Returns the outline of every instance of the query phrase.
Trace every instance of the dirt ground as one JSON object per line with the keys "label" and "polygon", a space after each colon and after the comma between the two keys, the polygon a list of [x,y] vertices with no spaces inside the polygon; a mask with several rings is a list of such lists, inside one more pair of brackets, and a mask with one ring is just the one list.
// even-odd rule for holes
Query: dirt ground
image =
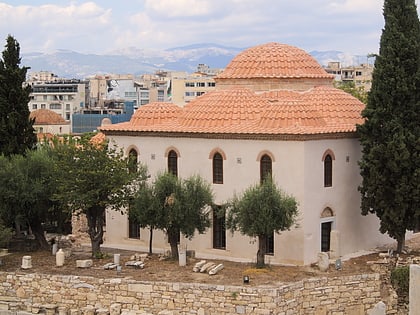
{"label": "dirt ground", "polygon": [[[269,266],[263,269],[257,269],[251,264],[212,260],[216,264],[223,263],[224,267],[218,274],[210,276],[206,273],[196,273],[192,271],[194,264],[202,259],[188,257],[186,266],[180,267],[177,261],[169,260],[159,260],[158,255],[152,255],[145,262],[144,269],[137,269],[124,265],[137,252],[107,248],[103,248],[103,252],[107,253],[107,257],[100,259],[93,259],[93,266],[89,268],[76,268],[76,259],[91,259],[89,248],[82,247],[73,250],[71,256],[66,258],[64,266],[56,267],[56,259],[50,251],[24,252],[12,253],[2,258],[2,265],[0,265],[0,271],[10,271],[22,273],[40,273],[70,275],[89,276],[105,278],[116,278],[121,277],[144,281],[162,281],[175,282],[232,285],[243,285],[243,276],[247,275],[250,279],[249,286],[277,285],[283,283],[298,281],[305,278],[320,276],[334,276],[367,273],[372,271],[368,261],[374,261],[379,259],[378,252],[365,255],[342,261],[342,270],[336,270],[332,264],[328,272],[322,272],[315,266]],[[420,234],[411,241],[407,242],[410,256],[420,256]],[[122,269],[119,273],[115,270],[104,270],[104,265],[113,261],[113,253],[119,253]],[[32,269],[21,269],[22,258],[22,257],[29,254],[32,258]]]}

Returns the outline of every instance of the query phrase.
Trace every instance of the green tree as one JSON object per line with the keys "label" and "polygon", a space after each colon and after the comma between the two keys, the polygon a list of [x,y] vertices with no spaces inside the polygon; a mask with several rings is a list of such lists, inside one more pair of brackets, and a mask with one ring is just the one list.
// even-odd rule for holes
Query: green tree
{"label": "green tree", "polygon": [[101,255],[100,246],[103,242],[103,238],[105,219],[105,213],[107,209],[120,210],[128,206],[135,192],[135,188],[140,184],[135,182],[145,180],[145,168],[140,166],[137,172],[129,173],[129,159],[123,156],[122,151],[105,143],[93,143],[87,138],[83,138],[75,144],[72,139],[62,144],[56,143],[53,150],[55,161],[55,169],[58,175],[56,179],[57,192],[54,198],[72,214],[86,215],[88,227],[88,232],[91,242],[92,256],[96,257]]}
{"label": "green tree", "polygon": [[356,87],[355,83],[352,81],[335,81],[334,84],[335,87],[344,91],[359,99],[359,100],[365,104],[367,103],[367,98],[368,94],[365,90],[363,86]]}
{"label": "green tree", "polygon": [[159,206],[157,198],[155,198],[154,193],[154,187],[150,184],[145,182],[140,185],[140,187],[136,196],[131,203],[129,209],[129,216],[130,220],[133,220],[138,223],[140,227],[145,228],[149,228],[150,232],[149,243],[149,254],[153,254],[153,232],[156,227],[159,226],[160,218]]}
{"label": "green tree", "polygon": [[132,209],[132,215],[135,216],[142,226],[146,226],[163,230],[167,234],[171,249],[171,254],[174,259],[178,259],[178,250],[177,245],[180,233],[189,238],[193,236],[196,230],[201,234],[210,226],[210,222],[208,210],[213,202],[213,196],[211,190],[210,185],[197,175],[182,180],[170,173],[163,173],[158,175],[151,187],[150,186],[140,190],[135,202],[135,206]]}
{"label": "green tree", "polygon": [[24,155],[13,155],[9,157],[0,156],[0,210],[5,221],[10,226],[15,225],[18,233],[20,225],[27,227],[35,237],[41,248],[47,249],[49,246],[45,238],[43,224],[49,216],[49,212],[53,209],[54,205],[52,198],[55,188],[53,184],[54,175],[51,166],[52,160],[47,151],[42,149],[29,151]]}
{"label": "green tree", "polygon": [[419,154],[420,148],[420,105],[420,25],[416,7],[414,0],[384,0],[384,15],[385,23],[380,42],[380,51],[375,61],[375,68],[373,72],[372,87],[368,97],[367,105],[362,114],[365,120],[362,125],[357,126],[362,148],[362,157],[360,164],[362,179],[362,183],[359,189],[361,193],[361,210],[363,215],[370,213],[376,214],[380,220],[380,231],[388,234],[398,242],[397,251],[400,252],[404,246],[406,230],[412,230],[419,221],[420,213],[420,172],[419,168],[420,164]]}
{"label": "green tree", "polygon": [[244,235],[258,238],[257,267],[264,267],[265,263],[266,245],[268,237],[280,231],[289,230],[296,222],[298,213],[297,202],[294,197],[287,195],[277,187],[271,179],[267,177],[261,184],[257,184],[248,188],[241,197],[235,196],[228,207],[226,226],[233,232],[238,230]]}
{"label": "green tree", "polygon": [[21,60],[20,55],[20,48],[19,44],[10,34],[7,38],[7,42],[0,61],[0,153],[9,156],[13,154],[24,154],[27,149],[32,149],[36,143],[37,139],[33,127],[33,120],[30,120],[28,104],[30,99],[29,96],[31,90],[30,86],[23,86],[26,79],[26,74],[29,67],[20,67]]}

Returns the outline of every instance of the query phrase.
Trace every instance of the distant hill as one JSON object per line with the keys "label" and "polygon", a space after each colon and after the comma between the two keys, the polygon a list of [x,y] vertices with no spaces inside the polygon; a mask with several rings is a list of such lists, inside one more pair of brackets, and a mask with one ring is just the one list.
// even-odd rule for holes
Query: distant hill
{"label": "distant hill", "polygon": [[[158,70],[181,71],[192,72],[196,70],[199,63],[207,64],[210,68],[224,68],[237,54],[245,49],[218,45],[209,43],[204,43],[162,50],[142,49],[131,47],[111,52],[105,55],[91,54],[84,54],[68,50],[59,50],[47,53],[30,53],[22,54],[22,65],[30,67],[32,71],[49,71],[60,77],[73,78],[85,78],[92,75],[99,74],[107,74],[111,73],[140,75],[146,73],[152,73]],[[356,65],[362,63],[366,63],[366,56],[357,56],[338,51],[311,51],[310,54],[322,65],[327,65],[329,61],[339,61],[344,65]]]}

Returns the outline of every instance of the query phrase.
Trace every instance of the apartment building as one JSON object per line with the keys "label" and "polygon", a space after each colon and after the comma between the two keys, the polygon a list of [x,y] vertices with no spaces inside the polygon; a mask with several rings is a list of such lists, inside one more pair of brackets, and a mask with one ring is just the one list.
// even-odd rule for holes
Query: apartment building
{"label": "apartment building", "polygon": [[207,92],[214,90],[216,85],[214,78],[217,74],[221,73],[223,69],[213,69],[204,64],[199,64],[195,73],[189,74],[185,72],[175,72],[171,73],[171,79],[172,85],[171,92],[171,102],[179,106],[183,106],[187,103],[199,96],[200,96]]}
{"label": "apartment building", "polygon": [[139,106],[147,104],[153,102],[165,102],[169,100],[170,96],[171,81],[168,72],[159,70],[152,74],[145,74],[141,76],[135,80],[134,85],[137,95],[137,103]]}
{"label": "apartment building", "polygon": [[335,81],[350,82],[354,82],[356,87],[363,87],[365,91],[369,91],[371,88],[372,78],[372,74],[374,66],[368,63],[355,66],[345,66],[347,67],[342,66],[340,62],[329,62],[327,67],[325,68],[326,72],[335,76]]}
{"label": "apartment building", "polygon": [[130,101],[131,102],[137,103],[137,95],[134,83],[134,76],[130,74],[111,74],[107,75],[97,75],[88,79],[89,83],[89,108],[104,108],[106,103]]}
{"label": "apartment building", "polygon": [[86,81],[71,79],[72,80],[64,79],[56,79],[52,81],[30,81],[26,82],[32,86],[32,91],[30,95],[30,100],[28,105],[31,112],[40,109],[48,109],[60,115],[65,121],[71,121],[71,117],[73,113],[79,112],[86,106],[87,100],[86,98],[88,85]]}

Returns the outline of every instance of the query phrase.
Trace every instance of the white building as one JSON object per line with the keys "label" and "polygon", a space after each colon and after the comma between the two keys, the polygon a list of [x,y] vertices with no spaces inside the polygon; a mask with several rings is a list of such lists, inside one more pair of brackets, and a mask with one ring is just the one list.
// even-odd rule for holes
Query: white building
{"label": "white building", "polygon": [[[306,52],[295,47],[276,43],[270,43],[245,50],[233,59],[224,71],[215,78],[216,88],[191,101],[183,108],[171,103],[153,103],[140,107],[129,122],[101,127],[106,137],[114,141],[129,154],[136,154],[139,161],[147,165],[149,173],[154,177],[158,172],[166,170],[176,171],[178,176],[184,178],[197,173],[211,183],[216,203],[221,205],[253,184],[260,182],[261,177],[269,171],[279,187],[296,198],[299,204],[299,217],[298,226],[289,231],[274,235],[269,245],[270,254],[265,260],[270,263],[310,264],[316,261],[319,251],[330,251],[330,237],[332,229],[339,232],[339,250],[341,255],[372,248],[390,240],[378,232],[379,222],[375,216],[363,217],[360,213],[360,196],[357,188],[361,181],[357,162],[361,156],[361,150],[356,133],[356,124],[362,123],[361,112],[364,105],[354,97],[333,87],[333,76],[329,74]],[[251,262],[256,260],[257,244],[255,239],[225,230],[223,220],[214,218],[212,225],[204,235],[197,235],[191,240],[181,238],[181,242],[194,251],[197,257]],[[131,245],[147,250],[149,238],[148,229],[140,230],[118,211],[110,211],[107,215],[106,244]],[[165,234],[155,232],[153,247],[155,251],[169,248]]]}

